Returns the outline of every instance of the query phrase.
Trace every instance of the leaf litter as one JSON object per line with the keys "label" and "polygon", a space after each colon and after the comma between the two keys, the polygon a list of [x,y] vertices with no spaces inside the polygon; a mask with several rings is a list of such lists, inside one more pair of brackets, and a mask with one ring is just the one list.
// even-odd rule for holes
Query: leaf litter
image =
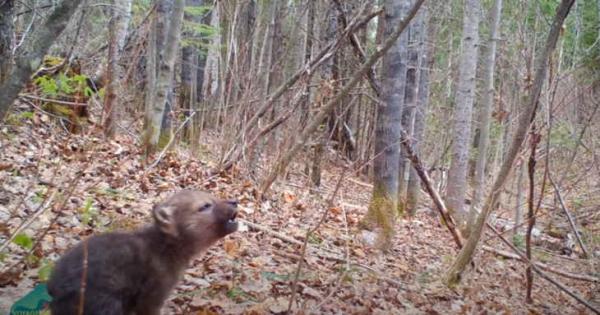
{"label": "leaf litter", "polygon": [[[166,306],[166,311],[172,314],[285,314],[288,308],[292,285],[306,231],[315,226],[327,208],[326,198],[330,195],[342,169],[330,161],[320,189],[310,188],[300,165],[292,166],[287,178],[276,183],[265,200],[256,200],[258,186],[239,168],[212,176],[209,171],[217,164],[207,153],[199,160],[183,149],[172,150],[154,168],[147,170],[140,147],[134,139],[124,135],[108,142],[94,130],[82,135],[71,135],[51,126],[43,114],[35,113],[33,120],[24,120],[20,126],[6,126],[0,130],[0,244],[6,244],[0,256],[0,312],[7,310],[12,302],[27,293],[51,267],[51,262],[71,246],[92,234],[133,228],[151,222],[149,214],[152,205],[174,191],[185,188],[204,189],[222,197],[237,198],[240,203],[240,216],[249,223],[245,229],[234,234],[193,262]],[[524,301],[524,264],[479,251],[475,260],[476,266],[466,273],[459,288],[451,291],[440,282],[457,252],[449,235],[437,217],[431,215],[429,199],[422,195],[423,206],[414,219],[399,219],[393,246],[386,255],[373,248],[374,233],[360,230],[359,223],[367,209],[370,191],[360,178],[345,181],[326,220],[308,240],[308,248],[299,277],[298,294],[291,309],[297,314],[563,314],[572,313],[585,314],[589,311],[539,278],[534,281],[535,304],[527,305]],[[598,285],[563,278],[559,279],[589,300],[600,299]],[[552,256],[545,261],[566,270],[591,273],[589,263]],[[8,238],[37,212],[40,217],[23,228],[16,241],[7,243]],[[216,139],[208,139],[206,152],[218,152]],[[76,181],[72,194],[67,190]],[[52,192],[56,197],[46,204]],[[499,248],[499,242],[487,242]]]}

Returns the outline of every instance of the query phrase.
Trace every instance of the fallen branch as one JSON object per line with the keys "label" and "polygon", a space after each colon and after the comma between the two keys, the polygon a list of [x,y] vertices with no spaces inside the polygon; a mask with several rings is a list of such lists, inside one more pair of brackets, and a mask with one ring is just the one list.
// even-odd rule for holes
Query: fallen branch
{"label": "fallen branch", "polygon": [[19,97],[22,98],[37,100],[59,104],[73,106],[80,106],[85,107],[89,105],[85,103],[83,103],[73,102],[47,98],[37,96],[28,94],[19,94]]}
{"label": "fallen branch", "polygon": [[486,224],[496,235],[520,257],[523,262],[527,263],[530,268],[534,271],[542,278],[546,280],[554,285],[562,291],[572,297],[579,302],[584,305],[597,314],[600,314],[600,310],[595,307],[588,302],[577,294],[568,289],[566,286],[550,277],[542,271],[541,271],[539,267],[534,264],[517,248],[503,236],[492,226],[488,222]]}
{"label": "fallen branch", "polygon": [[566,215],[570,226],[576,238],[585,258],[591,257],[590,256],[581,238],[579,231],[576,227],[573,219],[568,209],[565,204],[559,188],[552,178],[553,177],[549,177],[550,181],[554,189],[559,201],[561,208]]}
{"label": "fallen branch", "polygon": [[427,192],[430,196],[444,220],[446,226],[452,234],[455,243],[457,244],[458,248],[462,248],[464,240],[461,234],[460,230],[458,230],[454,221],[446,207],[441,197],[437,191],[433,186],[429,177],[419,157],[417,156],[412,148],[410,139],[404,130],[401,130],[401,143],[405,151],[406,157],[411,161],[412,165],[425,187]]}
{"label": "fallen branch", "polygon": [[[600,278],[588,275],[571,273],[563,270],[559,270],[549,266],[543,263],[535,262],[534,265],[546,271],[571,279],[583,281],[596,283],[600,283]],[[492,246],[483,245],[482,247],[484,250],[503,257],[505,258],[518,260],[523,261],[520,256],[507,251],[505,251],[491,247]]]}
{"label": "fallen branch", "polygon": [[156,160],[146,169],[146,172],[155,167],[162,159],[174,141],[177,135],[183,128],[193,117],[196,113],[197,112],[193,112],[192,114],[188,116],[184,122],[179,126],[175,133],[171,138],[167,144],[160,153]]}
{"label": "fallen branch", "polygon": [[12,242],[17,235],[33,223],[38,218],[43,214],[49,209],[51,208],[51,204],[53,201],[56,194],[56,190],[52,192],[52,193],[45,203],[44,201],[35,213],[28,220],[23,222],[11,235],[0,247],[0,252],[3,252],[6,247]]}

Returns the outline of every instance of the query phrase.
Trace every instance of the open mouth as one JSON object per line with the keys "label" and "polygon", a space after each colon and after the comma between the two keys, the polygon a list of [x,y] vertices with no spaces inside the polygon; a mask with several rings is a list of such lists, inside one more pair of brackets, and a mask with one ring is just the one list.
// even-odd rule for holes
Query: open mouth
{"label": "open mouth", "polygon": [[238,222],[235,220],[237,216],[237,211],[234,211],[231,216],[226,222],[225,225],[226,233],[229,234],[234,232],[237,231],[238,227]]}

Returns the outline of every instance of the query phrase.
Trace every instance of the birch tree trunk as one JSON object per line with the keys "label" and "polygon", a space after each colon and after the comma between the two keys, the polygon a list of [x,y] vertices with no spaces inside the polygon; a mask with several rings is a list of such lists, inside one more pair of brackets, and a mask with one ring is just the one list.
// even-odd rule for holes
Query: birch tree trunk
{"label": "birch tree trunk", "polygon": [[478,145],[479,154],[476,163],[472,205],[470,209],[468,226],[472,225],[481,206],[481,202],[484,194],[485,186],[485,172],[487,161],[489,141],[489,133],[492,107],[494,102],[494,79],[496,52],[496,48],[502,8],[502,0],[495,0],[491,14],[490,31],[487,48],[483,62],[483,88],[484,88],[481,108],[479,122],[480,124],[479,129],[480,131]]}
{"label": "birch tree trunk", "polygon": [[43,25],[39,26],[36,30],[34,34],[27,38],[28,43],[24,43],[24,47],[29,47],[24,51],[22,55],[15,57],[15,64],[10,73],[8,79],[0,85],[0,121],[3,120],[9,108],[17,97],[22,88],[29,80],[31,75],[41,64],[44,56],[52,44],[60,35],[67,25],[71,17],[82,0],[64,0],[58,4],[50,15],[46,19]]}
{"label": "birch tree trunk", "polygon": [[541,92],[546,77],[549,57],[554,50],[563,24],[575,0],[562,0],[557,9],[556,14],[548,35],[545,48],[538,57],[535,68],[535,78],[523,110],[521,114],[510,146],[505,159],[495,180],[491,191],[487,197],[482,211],[478,216],[465,246],[462,248],[449,271],[445,281],[451,287],[456,285],[460,280],[461,275],[472,259],[482,234],[484,224],[492,209],[512,169],[514,161],[524,141],[527,132],[531,124],[535,117]]}
{"label": "birch tree trunk", "polygon": [[164,50],[158,71],[154,100],[151,110],[146,131],[149,135],[148,138],[148,150],[155,151],[158,147],[161,129],[161,124],[165,110],[165,106],[172,82],[175,62],[179,45],[181,28],[184,10],[184,0],[175,0],[170,18],[169,26],[164,47]]}
{"label": "birch tree trunk", "polygon": [[453,121],[454,129],[454,140],[452,146],[452,158],[448,176],[448,185],[446,198],[448,208],[459,226],[464,232],[466,225],[467,214],[465,210],[465,198],[467,187],[467,171],[469,156],[469,145],[471,134],[472,109],[476,86],[476,71],[478,55],[479,36],[480,5],[479,0],[465,0],[464,10],[462,42],[462,51],[459,69],[458,85],[455,100],[455,105]]}

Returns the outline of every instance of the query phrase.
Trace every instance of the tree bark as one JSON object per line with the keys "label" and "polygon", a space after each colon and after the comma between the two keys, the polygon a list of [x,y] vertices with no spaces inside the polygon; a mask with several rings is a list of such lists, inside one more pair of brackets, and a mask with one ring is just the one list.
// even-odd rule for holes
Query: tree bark
{"label": "tree bark", "polygon": [[476,73],[478,54],[479,38],[480,0],[465,0],[464,10],[462,42],[462,52],[459,69],[458,85],[455,100],[453,123],[454,140],[452,146],[452,157],[448,177],[448,184],[446,197],[448,209],[454,216],[461,230],[465,231],[467,216],[465,209],[465,198],[467,187],[467,172],[469,157],[469,147],[471,132],[472,110],[476,86]]}
{"label": "tree bark", "polygon": [[158,71],[154,100],[151,110],[150,116],[147,120],[149,124],[146,128],[146,132],[149,134],[148,139],[148,147],[151,152],[158,148],[162,122],[166,104],[171,87],[176,56],[179,45],[181,26],[183,18],[184,8],[184,0],[175,0],[170,18],[169,28],[167,34],[161,61]]}
{"label": "tree bark", "polygon": [[[385,249],[389,247],[394,231],[393,227],[397,216],[398,202],[398,193],[400,154],[398,142],[401,131],[401,120],[405,94],[406,74],[406,48],[408,41],[408,32],[410,28],[399,36],[399,40],[395,42],[383,58],[382,88],[381,99],[385,105],[377,107],[377,120],[375,124],[375,157],[373,162],[374,170],[373,189],[368,211],[365,218],[367,223],[374,223],[376,227],[381,229],[379,237],[379,246]],[[388,38],[394,31],[394,26],[401,20],[407,11],[407,0],[386,0],[384,4],[384,38]]]}
{"label": "tree bark", "polygon": [[492,6],[490,32],[487,50],[484,57],[483,66],[483,85],[484,89],[479,121],[479,128],[480,132],[477,146],[479,153],[476,163],[473,192],[473,198],[468,219],[469,221],[468,226],[472,225],[480,208],[485,189],[485,171],[487,162],[491,113],[494,101],[494,77],[497,39],[500,22],[502,7],[502,0],[495,0],[493,8]]}
{"label": "tree bark", "polygon": [[113,108],[116,95],[117,79],[118,81],[117,67],[118,49],[117,30],[118,10],[115,0],[111,0],[111,18],[109,22],[109,42],[107,64],[105,78],[105,92],[103,114],[104,121],[103,123],[104,133],[106,137],[113,137],[115,132],[115,124],[114,124],[117,112]]}
{"label": "tree bark", "polygon": [[11,68],[12,58],[12,49],[13,45],[12,41],[14,33],[14,24],[13,20],[14,16],[14,0],[8,0],[0,3],[0,84],[3,84],[8,77]]}
{"label": "tree bark", "polygon": [[[435,45],[434,42],[437,32],[437,27],[429,13],[428,7],[426,5],[420,14],[423,14],[423,27],[420,51],[419,72],[419,77],[416,106],[414,117],[414,126],[412,140],[412,147],[417,157],[420,153],[419,147],[424,135],[426,114],[429,101],[429,77],[434,64]],[[408,215],[415,215],[420,193],[420,179],[414,168],[410,167],[410,171],[407,192],[406,207]]]}
{"label": "tree bark", "polygon": [[[407,62],[407,67],[405,81],[405,91],[402,118],[402,127],[412,138],[414,129],[414,117],[416,108],[417,92],[420,72],[418,71],[419,67],[419,44],[421,37],[423,18],[421,11],[409,28],[407,46],[408,47],[406,56]],[[400,150],[399,171],[398,200],[399,208],[400,213],[404,213],[406,209],[408,182],[411,169],[410,162],[405,155],[404,151],[401,146]]]}
{"label": "tree bark", "polygon": [[461,275],[472,259],[481,236],[484,224],[492,209],[503,187],[506,180],[510,173],[515,159],[521,148],[530,125],[534,119],[537,109],[539,99],[544,81],[547,73],[548,59],[550,55],[554,50],[563,24],[575,0],[562,0],[557,9],[555,17],[548,35],[545,48],[539,56],[536,63],[536,69],[535,78],[530,92],[527,98],[526,105],[522,112],[509,149],[505,159],[484,204],[483,208],[471,230],[471,233],[465,245],[459,253],[449,271],[445,281],[450,286],[455,286],[460,280]]}
{"label": "tree bark", "polygon": [[37,31],[28,38],[28,44],[24,46],[29,48],[20,56],[16,57],[14,66],[7,80],[0,85],[0,121],[3,120],[9,108],[17,97],[22,88],[29,80],[32,73],[41,65],[44,56],[52,44],[60,35],[65,28],[76,9],[80,4],[82,0],[63,0],[56,7],[46,20],[43,25],[38,28]]}

